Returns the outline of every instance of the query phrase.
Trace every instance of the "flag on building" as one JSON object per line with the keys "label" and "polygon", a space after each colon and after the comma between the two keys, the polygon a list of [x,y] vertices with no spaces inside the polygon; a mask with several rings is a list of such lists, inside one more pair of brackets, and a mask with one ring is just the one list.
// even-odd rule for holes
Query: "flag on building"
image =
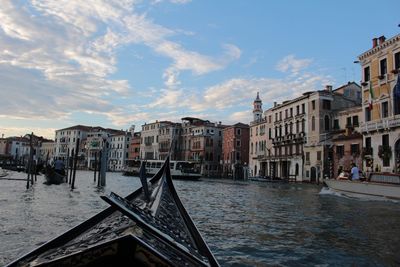
{"label": "flag on building", "polygon": [[374,94],[372,86],[372,81],[370,81],[369,94],[369,110],[372,110],[373,108],[373,104]]}

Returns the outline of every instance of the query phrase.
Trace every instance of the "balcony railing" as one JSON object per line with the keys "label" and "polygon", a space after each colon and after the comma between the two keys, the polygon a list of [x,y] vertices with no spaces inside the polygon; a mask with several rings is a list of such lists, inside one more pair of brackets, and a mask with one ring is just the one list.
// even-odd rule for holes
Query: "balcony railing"
{"label": "balcony railing", "polygon": [[363,132],[369,132],[398,127],[400,127],[400,117],[398,118],[394,118],[384,119],[376,121],[366,122],[361,124],[361,128]]}

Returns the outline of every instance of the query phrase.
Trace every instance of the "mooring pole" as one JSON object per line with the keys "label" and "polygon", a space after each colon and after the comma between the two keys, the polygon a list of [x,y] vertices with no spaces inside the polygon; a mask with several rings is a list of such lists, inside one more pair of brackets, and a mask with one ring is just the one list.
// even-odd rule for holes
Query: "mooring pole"
{"label": "mooring pole", "polygon": [[69,166],[70,164],[70,176],[68,182],[70,185],[72,181],[73,169],[73,161],[74,151],[76,150],[72,149],[70,159]]}
{"label": "mooring pole", "polygon": [[101,164],[102,152],[100,149],[99,154],[99,159],[97,163],[98,165],[98,178],[97,180],[99,188],[100,186],[100,180],[101,168]]}
{"label": "mooring pole", "polygon": [[77,164],[78,155],[79,149],[79,144],[80,140],[81,139],[77,138],[75,150],[74,165],[72,181],[71,186],[71,190],[75,189],[74,188],[76,174]]}
{"label": "mooring pole", "polygon": [[108,146],[107,142],[104,142],[104,145],[102,151],[101,159],[100,176],[100,186],[105,186],[106,184],[106,177],[107,159],[107,146]]}
{"label": "mooring pole", "polygon": [[96,178],[97,164],[97,152],[98,151],[94,152],[94,159],[95,157],[94,162],[94,182],[96,182]]}
{"label": "mooring pole", "polygon": [[69,171],[68,173],[69,167],[69,157],[70,151],[68,147],[67,151],[66,164],[66,173],[65,175],[67,176],[65,176],[67,180],[68,183],[68,177]]}

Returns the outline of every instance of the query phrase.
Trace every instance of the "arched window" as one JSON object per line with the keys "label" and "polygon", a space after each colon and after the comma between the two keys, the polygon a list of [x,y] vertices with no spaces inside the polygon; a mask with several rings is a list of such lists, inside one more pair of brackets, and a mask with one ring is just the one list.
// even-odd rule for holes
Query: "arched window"
{"label": "arched window", "polygon": [[295,174],[296,176],[299,175],[299,165],[300,164],[296,163],[295,168]]}
{"label": "arched window", "polygon": [[313,115],[312,120],[312,131],[315,131],[315,118]]}
{"label": "arched window", "polygon": [[325,115],[324,121],[324,125],[325,131],[329,131],[330,129],[330,120],[328,115]]}

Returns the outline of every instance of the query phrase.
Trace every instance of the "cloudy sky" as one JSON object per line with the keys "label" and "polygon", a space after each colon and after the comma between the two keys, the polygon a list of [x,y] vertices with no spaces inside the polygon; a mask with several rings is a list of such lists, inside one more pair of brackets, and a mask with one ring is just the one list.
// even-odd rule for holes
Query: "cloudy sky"
{"label": "cloudy sky", "polygon": [[383,35],[391,37],[399,33],[398,2],[393,0],[373,1],[322,1],[206,0],[155,0],[151,1],[129,0],[17,0],[2,0],[0,7],[0,136],[22,135],[32,131],[36,134],[54,138],[54,130],[79,124],[125,129],[134,124],[138,130],[143,123],[158,120],[180,121],[183,116],[194,116],[227,124],[239,122],[248,123],[251,119],[252,102],[259,91],[265,108],[270,107],[273,102],[288,99],[310,90],[321,89],[328,83],[336,87],[348,81],[360,81],[360,67],[353,63],[357,56],[371,47],[371,39]]}

